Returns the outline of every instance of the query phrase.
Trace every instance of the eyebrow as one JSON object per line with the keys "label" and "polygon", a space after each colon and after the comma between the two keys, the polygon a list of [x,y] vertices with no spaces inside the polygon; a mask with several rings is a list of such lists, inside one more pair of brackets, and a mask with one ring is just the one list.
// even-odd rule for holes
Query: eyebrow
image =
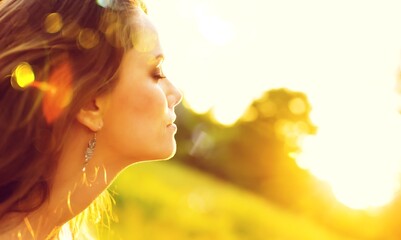
{"label": "eyebrow", "polygon": [[161,65],[165,58],[163,54],[159,54],[161,55],[156,56],[154,60],[156,64],[156,66],[160,66]]}

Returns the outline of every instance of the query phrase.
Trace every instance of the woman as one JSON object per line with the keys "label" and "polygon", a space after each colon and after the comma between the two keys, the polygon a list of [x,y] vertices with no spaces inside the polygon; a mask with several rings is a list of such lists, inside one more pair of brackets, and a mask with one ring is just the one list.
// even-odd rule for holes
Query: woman
{"label": "woman", "polygon": [[181,94],[164,75],[162,69],[163,55],[156,30],[145,13],[146,9],[141,2],[133,0],[79,0],[1,0],[0,5],[0,128],[2,135],[0,142],[0,239],[38,239],[55,238],[61,226],[69,221],[93,203],[106,188],[119,172],[131,164],[145,160],[167,159],[174,155],[176,146],[174,136],[176,130],[174,108],[181,100]]}

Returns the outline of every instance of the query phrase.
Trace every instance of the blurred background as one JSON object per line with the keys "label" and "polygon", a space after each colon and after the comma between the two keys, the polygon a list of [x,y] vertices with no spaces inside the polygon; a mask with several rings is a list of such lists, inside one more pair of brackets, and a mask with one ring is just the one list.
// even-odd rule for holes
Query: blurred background
{"label": "blurred background", "polygon": [[110,189],[116,201],[115,212],[119,222],[112,223],[110,231],[103,234],[104,239],[173,240],[189,239],[216,240],[317,239],[401,239],[401,198],[400,194],[401,148],[401,124],[397,86],[401,48],[401,2],[397,0],[366,1],[358,0],[244,0],[147,0],[149,15],[157,26],[166,56],[164,72],[184,92],[184,100],[177,110],[177,136],[178,152],[171,161],[136,164],[121,174]]}

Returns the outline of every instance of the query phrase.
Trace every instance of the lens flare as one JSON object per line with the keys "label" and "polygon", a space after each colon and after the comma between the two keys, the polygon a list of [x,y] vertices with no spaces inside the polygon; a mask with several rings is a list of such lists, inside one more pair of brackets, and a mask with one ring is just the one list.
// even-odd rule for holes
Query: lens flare
{"label": "lens flare", "polygon": [[288,106],[291,112],[296,115],[300,115],[305,113],[306,111],[306,104],[304,100],[300,98],[294,98],[289,102]]}
{"label": "lens flare", "polygon": [[104,32],[107,41],[113,46],[117,48],[119,48],[123,46],[123,45],[118,37],[119,28],[120,29],[123,27],[118,24],[119,23],[114,23],[107,26],[107,27]]}
{"label": "lens flare", "polygon": [[64,109],[68,106],[71,101],[72,97],[72,89],[71,85],[72,81],[72,72],[71,67],[69,63],[64,63],[54,70],[51,74],[49,78],[48,84],[41,85],[42,88],[47,90],[45,93],[43,101],[43,111],[45,118],[48,123],[54,122],[62,113]]}
{"label": "lens flare", "polygon": [[85,28],[87,29],[82,29],[79,34],[78,37],[77,41],[79,46],[85,49],[90,49],[95,47],[99,42],[99,37],[98,33],[91,29]]}
{"label": "lens flare", "polygon": [[58,13],[51,13],[45,18],[44,25],[46,32],[51,33],[56,33],[60,31],[62,29],[63,25],[63,21],[61,15]]}
{"label": "lens flare", "polygon": [[96,0],[97,4],[102,7],[105,8],[106,8],[110,7],[112,1],[110,0]]}
{"label": "lens flare", "polygon": [[136,51],[141,52],[149,52],[153,50],[156,46],[158,39],[157,35],[153,31],[143,28],[137,31],[133,34],[132,41],[134,47]]}
{"label": "lens flare", "polygon": [[278,110],[276,105],[275,103],[271,101],[269,101],[261,103],[260,110],[261,115],[266,118],[274,117],[277,113]]}
{"label": "lens flare", "polygon": [[18,65],[12,73],[11,84],[15,89],[23,89],[29,86],[33,83],[35,79],[35,75],[29,63],[23,62]]}

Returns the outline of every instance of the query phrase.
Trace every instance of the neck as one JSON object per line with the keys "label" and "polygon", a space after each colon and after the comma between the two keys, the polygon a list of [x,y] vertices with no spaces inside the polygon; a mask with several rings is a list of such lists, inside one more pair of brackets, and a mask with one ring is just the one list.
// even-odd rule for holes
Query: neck
{"label": "neck", "polygon": [[[0,239],[45,239],[53,232],[88,207],[110,184],[122,167],[115,164],[111,165],[107,165],[104,159],[112,157],[101,151],[101,142],[94,153],[93,157],[88,164],[85,172],[82,171],[84,160],[84,155],[88,142],[93,135],[85,131],[72,131],[70,135],[72,139],[67,139],[58,163],[57,169],[54,175],[55,177],[51,183],[50,198],[39,209],[25,216],[18,214],[14,218],[20,220],[20,224],[7,231],[0,234]],[[102,139],[99,133],[98,140]]]}

